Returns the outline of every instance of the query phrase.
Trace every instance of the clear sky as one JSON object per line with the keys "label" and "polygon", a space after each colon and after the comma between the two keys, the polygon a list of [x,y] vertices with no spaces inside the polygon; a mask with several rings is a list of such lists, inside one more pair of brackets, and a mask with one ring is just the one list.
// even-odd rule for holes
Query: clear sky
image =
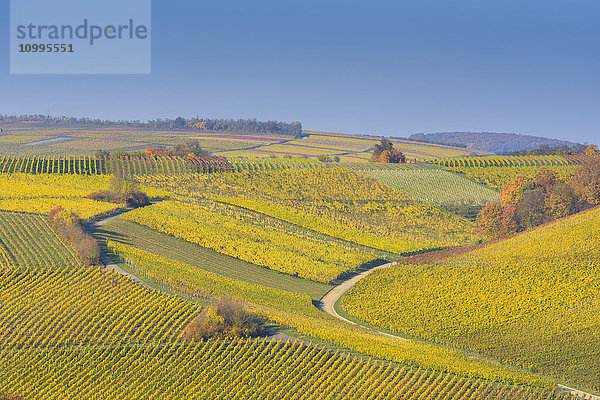
{"label": "clear sky", "polygon": [[302,122],[305,129],[403,136],[418,132],[455,131],[486,131],[522,133],[594,143],[600,142],[600,0],[448,0],[382,1],[324,0],[312,1],[153,0],[152,7],[152,75],[104,75],[9,75],[9,0],[0,0],[0,99],[0,114],[44,114],[82,116],[106,119],[153,119],[159,117],[255,118]]}

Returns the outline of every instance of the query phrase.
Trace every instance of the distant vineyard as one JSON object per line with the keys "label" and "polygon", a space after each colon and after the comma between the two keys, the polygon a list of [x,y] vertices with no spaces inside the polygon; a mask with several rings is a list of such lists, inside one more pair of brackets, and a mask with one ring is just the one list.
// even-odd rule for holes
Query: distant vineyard
{"label": "distant vineyard", "polygon": [[252,158],[248,159],[240,158],[229,159],[229,161],[233,166],[233,170],[240,172],[241,171],[268,171],[284,169],[291,169],[314,168],[323,167],[325,164],[317,160],[308,158]]}
{"label": "distant vineyard", "polygon": [[557,165],[544,167],[536,166],[483,167],[447,167],[448,170],[461,173],[471,180],[484,184],[494,189],[499,189],[519,175],[523,175],[532,179],[541,168],[546,168],[557,172],[560,178],[567,181],[580,166],[578,165]]}
{"label": "distant vineyard", "polygon": [[479,157],[464,157],[452,158],[430,159],[423,161],[430,164],[435,164],[446,167],[499,167],[512,166],[516,167],[531,166],[550,166],[573,165],[580,165],[584,163],[588,156],[567,155],[569,156],[552,155],[547,156],[501,156]]}
{"label": "distant vineyard", "polygon": [[135,156],[106,156],[99,158],[92,156],[54,156],[50,157],[26,156],[13,157],[3,156],[0,160],[0,173],[18,173],[16,172],[35,174],[77,174],[92,175],[107,174],[130,175],[163,174],[178,174],[202,172],[229,171],[234,167],[223,157],[211,157],[207,158],[197,157],[157,157]]}
{"label": "distant vineyard", "polygon": [[40,268],[44,269],[66,267],[73,267],[79,265],[79,261],[71,249],[63,243],[61,239],[53,232],[44,218],[38,215],[0,211],[0,267],[17,266],[24,268]]}
{"label": "distant vineyard", "polygon": [[343,166],[352,170],[361,172],[366,171],[373,171],[390,170],[394,171],[415,170],[421,170],[425,168],[428,169],[432,167],[426,167],[421,164],[417,164],[415,160],[407,160],[407,163],[344,163]]}
{"label": "distant vineyard", "polygon": [[273,170],[293,168],[311,168],[323,166],[320,161],[301,158],[291,159],[237,159],[229,160],[224,157],[165,157],[133,156],[127,155],[125,156],[106,156],[98,158],[94,156],[22,156],[17,157],[5,156],[0,156],[0,173],[58,174],[77,174],[90,175],[113,174],[124,176],[161,174],[171,175],[195,173],[234,171],[254,171]]}
{"label": "distant vineyard", "polygon": [[102,174],[103,168],[101,161],[94,157],[84,156],[76,157],[68,156],[70,157],[54,156],[50,157],[28,156],[10,157],[12,156],[2,156],[0,159],[0,173],[21,173],[40,174],[44,173],[71,174]]}

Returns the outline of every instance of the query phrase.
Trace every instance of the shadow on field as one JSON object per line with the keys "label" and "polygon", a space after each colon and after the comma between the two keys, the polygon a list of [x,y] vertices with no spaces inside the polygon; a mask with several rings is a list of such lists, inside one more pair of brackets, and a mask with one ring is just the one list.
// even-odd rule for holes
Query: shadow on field
{"label": "shadow on field", "polygon": [[388,263],[389,261],[382,259],[376,259],[362,264],[356,268],[350,271],[347,271],[341,274],[333,280],[328,283],[335,286],[336,286],[353,277],[363,272],[371,269],[378,266]]}

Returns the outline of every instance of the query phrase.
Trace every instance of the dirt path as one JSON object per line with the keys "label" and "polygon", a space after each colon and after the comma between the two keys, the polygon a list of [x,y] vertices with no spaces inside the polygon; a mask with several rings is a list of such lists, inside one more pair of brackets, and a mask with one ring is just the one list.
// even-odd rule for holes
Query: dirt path
{"label": "dirt path", "polygon": [[[100,261],[104,266],[104,270],[114,270],[120,274],[125,276],[134,282],[143,286],[151,290],[158,290],[151,286],[141,280],[137,277],[125,271],[121,268],[115,263],[100,249]],[[86,226],[85,232],[89,234],[103,225],[117,218],[126,211],[121,211],[119,213],[94,222],[91,224]]]}
{"label": "dirt path", "polygon": [[594,395],[580,391],[580,390],[575,389],[562,385],[558,384],[558,389],[565,392],[568,392],[580,399],[593,400],[600,400],[600,396]]}
{"label": "dirt path", "polygon": [[[345,281],[331,289],[320,301],[320,305],[319,308],[326,313],[346,322],[356,325],[359,325],[339,315],[336,311],[334,305],[340,299],[342,295],[355,285],[358,282],[366,277],[375,270],[389,268],[397,264],[397,262],[393,262],[385,264],[370,269],[359,274]],[[404,340],[404,338],[397,336],[381,332],[379,332],[380,334]]]}

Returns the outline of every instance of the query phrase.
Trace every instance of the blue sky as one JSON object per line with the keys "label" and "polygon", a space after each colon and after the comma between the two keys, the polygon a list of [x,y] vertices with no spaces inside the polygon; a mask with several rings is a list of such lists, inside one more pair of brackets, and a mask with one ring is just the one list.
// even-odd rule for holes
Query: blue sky
{"label": "blue sky", "polygon": [[305,129],[397,136],[440,131],[487,131],[523,133],[586,142],[600,142],[600,2],[596,0],[456,1],[398,1],[306,0],[302,1],[156,0],[152,2],[152,75],[9,75],[9,0],[0,0],[0,26],[5,31],[0,37],[0,114],[41,113],[45,114],[86,116],[107,119],[148,119],[171,117],[248,118],[301,121]]}

